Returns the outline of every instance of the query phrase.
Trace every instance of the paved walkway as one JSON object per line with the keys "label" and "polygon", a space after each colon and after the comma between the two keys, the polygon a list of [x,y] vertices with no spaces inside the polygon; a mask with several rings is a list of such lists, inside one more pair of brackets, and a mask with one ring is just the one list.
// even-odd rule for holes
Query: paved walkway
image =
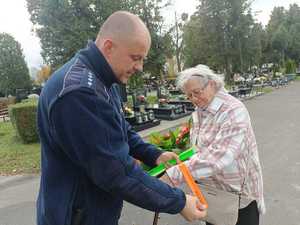
{"label": "paved walkway", "polygon": [[[250,113],[258,144],[260,158],[263,170],[264,180],[265,199],[268,213],[263,216],[261,225],[299,225],[300,215],[300,82],[296,82],[286,87],[274,90],[274,92],[260,96],[248,101],[244,102]],[[121,220],[119,225],[152,225],[153,217],[153,213],[136,207],[127,203],[124,208]],[[162,214],[158,225],[198,225],[201,223],[187,223],[179,216],[174,216]]]}
{"label": "paved walkway", "polygon": [[[262,225],[299,225],[300,213],[300,140],[299,136],[300,132],[300,82],[296,82],[286,87],[281,88],[273,92],[253,99],[245,102],[251,116],[254,129],[256,134],[263,171],[266,203],[267,207],[267,213],[262,220]],[[39,176],[22,176],[15,178],[0,177],[0,225],[35,225],[35,201],[38,188]],[[120,225],[152,225],[153,213],[125,203],[123,213],[120,221]],[[159,225],[195,225],[201,223],[187,223],[179,216],[174,216],[163,214],[159,221]],[[171,122],[166,122],[166,126],[171,126]],[[186,120],[183,118],[180,124]]]}

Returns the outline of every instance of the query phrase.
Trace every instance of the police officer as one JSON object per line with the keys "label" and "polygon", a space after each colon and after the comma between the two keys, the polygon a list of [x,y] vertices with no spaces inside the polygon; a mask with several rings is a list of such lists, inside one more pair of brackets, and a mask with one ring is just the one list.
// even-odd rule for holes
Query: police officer
{"label": "police officer", "polygon": [[116,225],[120,216],[123,200],[149,210],[173,214],[180,213],[186,220],[190,221],[202,218],[206,214],[206,210],[193,196],[185,195],[182,191],[146,174],[135,162],[134,158],[139,159],[151,167],[174,158],[178,159],[176,155],[171,153],[158,151],[154,146],[146,143],[134,132],[124,118],[121,108],[120,99],[115,84],[120,83],[126,84],[129,78],[137,71],[142,71],[144,60],[149,50],[151,42],[149,32],[144,23],[135,15],[121,10],[112,14],[104,23],[100,30],[95,42],[90,42],[86,48],[80,51],[68,62],[55,72],[47,82],[40,96],[38,110],[38,126],[42,149],[41,174],[40,189],[37,204],[37,225]]}

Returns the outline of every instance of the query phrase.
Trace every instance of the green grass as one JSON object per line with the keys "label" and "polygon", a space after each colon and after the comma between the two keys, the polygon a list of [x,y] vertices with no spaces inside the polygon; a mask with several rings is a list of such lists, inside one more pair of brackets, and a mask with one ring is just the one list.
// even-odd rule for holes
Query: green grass
{"label": "green grass", "polygon": [[16,137],[15,132],[12,126],[11,122],[0,122],[0,175],[25,174],[38,173],[40,170],[40,144],[38,143],[28,144],[24,144]]}
{"label": "green grass", "polygon": [[273,91],[273,88],[271,87],[264,87],[262,90],[263,93],[269,93]]}

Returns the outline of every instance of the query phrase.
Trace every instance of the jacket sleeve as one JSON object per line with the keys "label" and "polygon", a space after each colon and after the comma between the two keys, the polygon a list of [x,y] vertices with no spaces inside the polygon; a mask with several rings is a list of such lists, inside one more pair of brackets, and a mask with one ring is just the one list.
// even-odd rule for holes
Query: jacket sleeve
{"label": "jacket sleeve", "polygon": [[[162,151],[158,150],[154,145],[144,142],[142,138],[133,130],[131,125],[124,119],[127,132],[128,143],[129,147],[129,154],[136,159],[138,159],[143,162],[147,165],[151,167],[157,166],[156,165],[156,161],[158,157],[162,154]],[[121,108],[122,106],[122,100],[120,94],[119,86],[118,85],[114,85],[112,89],[112,93],[118,101],[118,105],[119,103]]]}
{"label": "jacket sleeve", "polygon": [[85,90],[75,90],[66,94],[55,102],[50,112],[53,134],[59,145],[69,159],[86,173],[95,185],[104,190],[114,195],[118,195],[125,200],[136,205],[149,210],[174,214],[180,212],[183,208],[185,204],[185,194],[179,189],[173,188],[165,184],[159,180],[148,175],[137,165],[129,154],[129,146],[123,135],[115,112],[112,105],[103,98],[101,98],[92,93]]}
{"label": "jacket sleeve", "polygon": [[148,143],[145,143],[141,137],[132,129],[131,125],[127,122],[126,121],[127,128],[128,142],[130,150],[130,155],[135,158],[140,160],[150,167],[152,167],[156,166],[156,161],[159,156],[164,152],[159,150],[153,145]]}

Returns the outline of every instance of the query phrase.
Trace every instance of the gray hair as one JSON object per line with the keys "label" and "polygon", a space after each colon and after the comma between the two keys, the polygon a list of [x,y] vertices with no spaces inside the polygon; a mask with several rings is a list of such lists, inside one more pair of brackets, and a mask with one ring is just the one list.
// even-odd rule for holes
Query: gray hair
{"label": "gray hair", "polygon": [[178,76],[176,81],[176,85],[178,89],[183,90],[185,85],[190,79],[195,78],[197,77],[202,84],[206,85],[209,80],[211,80],[215,81],[217,90],[221,89],[224,85],[223,77],[222,76],[217,74],[213,71],[207,66],[202,64],[187,69],[179,73],[179,76]]}

